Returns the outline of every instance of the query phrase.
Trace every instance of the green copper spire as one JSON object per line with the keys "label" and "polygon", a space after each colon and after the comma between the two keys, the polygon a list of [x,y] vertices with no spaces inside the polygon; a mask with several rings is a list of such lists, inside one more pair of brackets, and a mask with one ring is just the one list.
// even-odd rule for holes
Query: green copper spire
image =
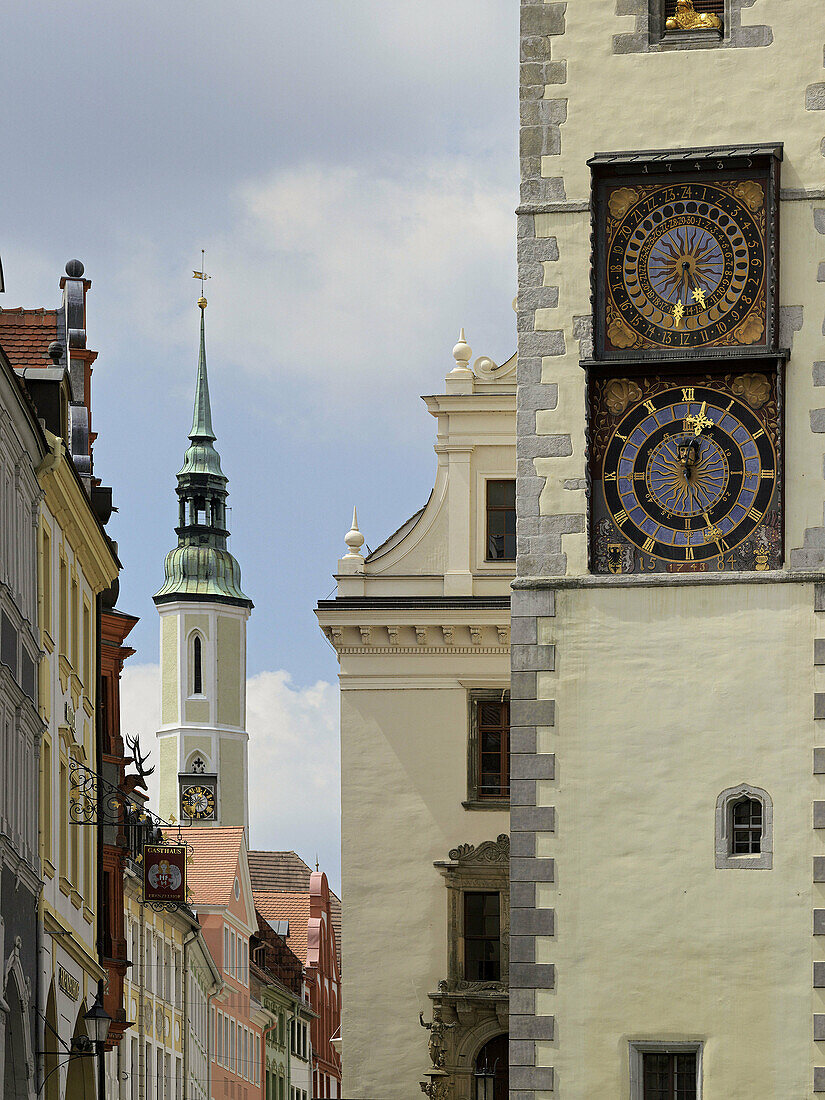
{"label": "green copper spire", "polygon": [[201,309],[199,357],[192,427],[189,438],[193,440],[207,438],[213,441],[216,439],[212,428],[211,413],[207,373],[205,341],[205,309]]}
{"label": "green copper spire", "polygon": [[228,480],[221,469],[220,457],[214,445],[216,438],[212,426],[205,348],[205,319],[206,298],[198,300],[201,310],[199,355],[192,426],[183,464],[177,476],[179,505],[178,545],[167,554],[165,561],[165,582],[154,598],[156,604],[182,599],[195,600],[217,600],[251,607],[252,603],[242,590],[240,566],[227,548],[226,504]]}

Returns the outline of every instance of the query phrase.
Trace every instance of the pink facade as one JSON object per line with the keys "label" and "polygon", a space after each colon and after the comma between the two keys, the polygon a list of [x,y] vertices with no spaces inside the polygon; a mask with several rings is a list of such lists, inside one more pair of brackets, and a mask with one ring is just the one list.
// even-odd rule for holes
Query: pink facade
{"label": "pink facade", "polygon": [[187,828],[186,838],[194,850],[194,859],[189,868],[188,883],[193,895],[192,903],[202,927],[204,937],[224,982],[224,989],[212,999],[210,1014],[211,1100],[256,1100],[263,1095],[262,1064],[264,1013],[250,996],[250,936],[256,933],[258,925],[251,889],[243,829],[239,827]]}

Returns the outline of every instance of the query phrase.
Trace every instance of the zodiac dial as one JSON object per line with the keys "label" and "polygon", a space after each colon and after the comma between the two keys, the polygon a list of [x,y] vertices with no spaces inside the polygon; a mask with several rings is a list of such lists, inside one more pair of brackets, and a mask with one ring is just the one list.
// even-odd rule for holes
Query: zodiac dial
{"label": "zodiac dial", "polygon": [[619,187],[608,198],[607,293],[606,335],[609,348],[691,348],[723,344],[751,345],[765,342],[765,198],[762,185],[752,179],[722,183],[682,183],[653,187]]}
{"label": "zodiac dial", "polygon": [[214,791],[208,787],[200,785],[193,785],[184,788],[181,798],[182,811],[185,816],[194,819],[206,819],[214,816],[215,804]]}
{"label": "zodiac dial", "polygon": [[605,502],[614,523],[631,543],[648,555],[673,563],[699,562],[720,556],[743,542],[761,522],[773,499],[776,485],[776,457],[773,445],[757,417],[745,404],[710,388],[688,386],[664,390],[628,410],[607,444],[602,473]]}

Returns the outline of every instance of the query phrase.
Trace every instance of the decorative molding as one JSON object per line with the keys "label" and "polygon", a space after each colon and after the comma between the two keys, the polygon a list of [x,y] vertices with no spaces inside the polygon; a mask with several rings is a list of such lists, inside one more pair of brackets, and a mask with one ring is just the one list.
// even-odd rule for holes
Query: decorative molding
{"label": "decorative molding", "polygon": [[[449,851],[449,860],[460,865],[477,864],[509,864],[510,852],[510,839],[508,834],[499,834],[495,841],[486,841],[477,846],[469,843],[462,844]],[[450,866],[443,862],[437,862],[433,865],[440,867]]]}
{"label": "decorative molding", "polygon": [[510,653],[510,646],[484,646],[480,645],[468,646],[438,646],[430,645],[402,646],[395,644],[387,646],[336,646],[337,653],[344,655],[363,654],[369,647],[370,655],[391,657],[401,655],[475,654],[499,654],[506,655]]}

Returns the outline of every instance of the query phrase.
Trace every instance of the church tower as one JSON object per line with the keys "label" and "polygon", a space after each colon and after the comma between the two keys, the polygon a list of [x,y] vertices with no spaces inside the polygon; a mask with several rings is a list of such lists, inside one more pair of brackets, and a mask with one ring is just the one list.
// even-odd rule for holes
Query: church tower
{"label": "church tower", "polygon": [[192,819],[201,824],[248,827],[248,766],[246,721],[246,625],[253,604],[241,589],[241,569],[227,547],[228,532],[226,515],[227,479],[222,470],[213,432],[207,375],[204,317],[206,298],[198,300],[201,311],[199,355],[192,426],[182,468],[177,475],[179,506],[178,545],[165,556],[165,582],[154,598],[160,617],[160,655],[162,690],[161,727],[158,732],[160,772],[160,815],[167,819]]}
{"label": "church tower", "polygon": [[511,760],[510,1087],[512,1100],[727,1100],[807,1097],[825,1092],[825,532],[823,517],[825,246],[825,80],[821,0],[593,0],[584,3],[522,1],[517,430],[517,572],[512,599]]}

